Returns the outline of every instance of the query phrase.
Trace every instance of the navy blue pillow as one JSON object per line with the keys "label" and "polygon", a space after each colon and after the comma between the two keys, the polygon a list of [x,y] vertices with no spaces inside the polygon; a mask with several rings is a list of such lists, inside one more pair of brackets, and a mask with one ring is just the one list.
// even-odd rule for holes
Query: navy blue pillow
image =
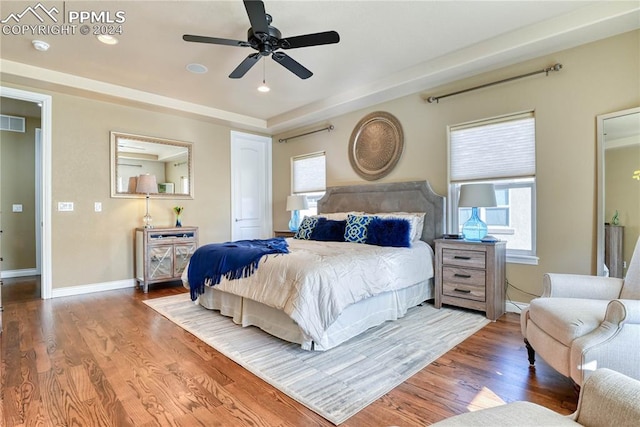
{"label": "navy blue pillow", "polygon": [[325,218],[318,218],[318,221],[311,234],[310,240],[325,241],[334,241],[343,242],[346,224],[346,220],[329,220]]}
{"label": "navy blue pillow", "polygon": [[404,219],[385,219],[374,217],[371,221],[368,226],[366,243],[369,244],[381,246],[402,247],[411,247],[410,226],[409,221]]}

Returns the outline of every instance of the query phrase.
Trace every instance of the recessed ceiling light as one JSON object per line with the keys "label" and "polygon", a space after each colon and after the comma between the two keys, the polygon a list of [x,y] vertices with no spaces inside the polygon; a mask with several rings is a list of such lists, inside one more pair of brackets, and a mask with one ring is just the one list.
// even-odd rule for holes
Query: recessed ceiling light
{"label": "recessed ceiling light", "polygon": [[204,65],[195,63],[191,63],[186,66],[186,69],[191,72],[197,74],[202,74],[207,72],[208,68]]}
{"label": "recessed ceiling light", "polygon": [[44,51],[43,52],[48,50],[50,46],[48,43],[40,40],[34,40],[33,39],[32,44],[36,50],[40,51]]}
{"label": "recessed ceiling light", "polygon": [[114,45],[118,43],[119,41],[115,36],[101,34],[97,36],[97,39],[101,42],[108,45]]}

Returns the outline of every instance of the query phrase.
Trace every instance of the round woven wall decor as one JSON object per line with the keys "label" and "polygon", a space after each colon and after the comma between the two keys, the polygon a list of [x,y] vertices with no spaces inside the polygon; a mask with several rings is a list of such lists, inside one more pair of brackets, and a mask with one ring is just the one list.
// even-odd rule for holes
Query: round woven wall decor
{"label": "round woven wall decor", "polygon": [[353,169],[363,178],[367,180],[376,180],[382,178],[392,171],[402,154],[404,143],[403,131],[399,121],[388,112],[372,112],[358,122],[351,135],[349,146],[349,159]]}

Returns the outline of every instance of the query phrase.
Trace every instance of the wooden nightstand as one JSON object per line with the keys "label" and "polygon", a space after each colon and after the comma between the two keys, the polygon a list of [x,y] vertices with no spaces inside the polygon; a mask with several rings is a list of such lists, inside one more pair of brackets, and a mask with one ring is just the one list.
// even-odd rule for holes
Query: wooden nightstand
{"label": "wooden nightstand", "polygon": [[436,261],[435,268],[435,307],[439,308],[444,304],[452,305],[486,312],[486,317],[494,321],[505,313],[505,284],[506,242],[497,242],[489,243],[460,240],[436,239],[435,244]]}
{"label": "wooden nightstand", "polygon": [[294,237],[296,233],[295,231],[285,230],[274,230],[274,236],[277,237]]}
{"label": "wooden nightstand", "polygon": [[145,294],[149,291],[149,285],[154,283],[179,280],[191,256],[198,247],[198,227],[184,227],[170,228],[136,228],[136,279],[140,284]]}

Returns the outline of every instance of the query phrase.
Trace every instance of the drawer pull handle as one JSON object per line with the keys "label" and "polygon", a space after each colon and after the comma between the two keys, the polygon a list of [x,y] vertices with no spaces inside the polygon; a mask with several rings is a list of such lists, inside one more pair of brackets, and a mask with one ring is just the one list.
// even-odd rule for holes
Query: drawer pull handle
{"label": "drawer pull handle", "polygon": [[456,292],[468,294],[472,292],[469,290],[467,290],[455,288],[454,291]]}
{"label": "drawer pull handle", "polygon": [[465,256],[454,256],[454,259],[465,260],[471,260],[471,257]]}
{"label": "drawer pull handle", "polygon": [[471,278],[471,275],[466,274],[462,274],[456,273],[455,272],[454,277],[465,278]]}

